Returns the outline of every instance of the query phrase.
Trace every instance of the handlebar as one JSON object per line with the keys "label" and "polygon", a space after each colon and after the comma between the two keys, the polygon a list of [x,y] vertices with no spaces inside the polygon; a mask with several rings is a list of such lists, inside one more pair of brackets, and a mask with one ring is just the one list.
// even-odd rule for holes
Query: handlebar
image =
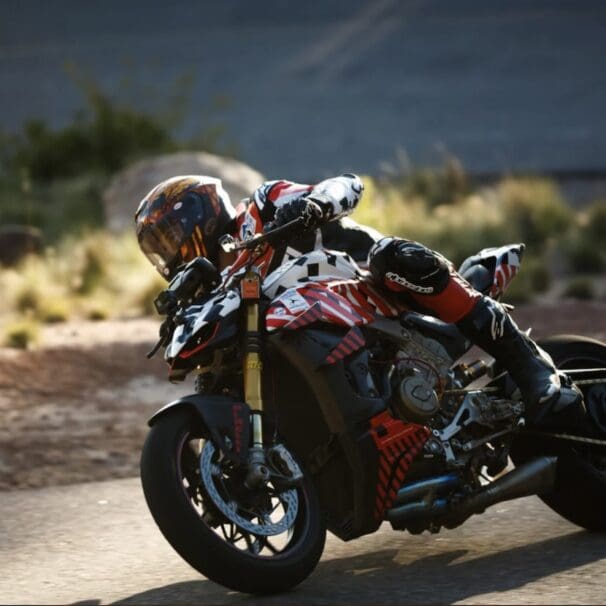
{"label": "handlebar", "polygon": [[305,225],[305,218],[299,217],[279,227],[274,228],[273,223],[269,223],[266,227],[264,233],[243,241],[239,242],[230,237],[222,239],[221,244],[222,249],[226,252],[248,250],[252,250],[265,243],[271,244],[275,244],[281,240],[285,239],[297,232],[301,232]]}

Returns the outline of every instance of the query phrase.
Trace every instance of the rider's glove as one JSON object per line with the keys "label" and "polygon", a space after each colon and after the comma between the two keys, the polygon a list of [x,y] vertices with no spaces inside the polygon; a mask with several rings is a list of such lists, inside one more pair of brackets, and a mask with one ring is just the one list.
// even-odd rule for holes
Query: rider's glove
{"label": "rider's glove", "polygon": [[278,208],[276,211],[273,223],[275,227],[279,227],[299,218],[303,218],[303,227],[308,228],[319,225],[325,217],[323,210],[316,200],[311,197],[301,197],[301,198],[291,201]]}

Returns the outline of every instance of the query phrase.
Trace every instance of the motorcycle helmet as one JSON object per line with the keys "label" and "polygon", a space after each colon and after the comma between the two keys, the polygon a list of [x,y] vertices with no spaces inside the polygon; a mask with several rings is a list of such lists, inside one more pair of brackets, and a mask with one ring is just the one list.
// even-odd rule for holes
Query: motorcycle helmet
{"label": "motorcycle helmet", "polygon": [[213,264],[217,265],[219,252],[218,238],[230,231],[235,214],[227,192],[223,189],[220,179],[204,176],[177,176],[162,182],[152,189],[142,200],[135,214],[136,232],[140,249],[164,278],[171,279],[179,266],[201,256],[208,258]]}

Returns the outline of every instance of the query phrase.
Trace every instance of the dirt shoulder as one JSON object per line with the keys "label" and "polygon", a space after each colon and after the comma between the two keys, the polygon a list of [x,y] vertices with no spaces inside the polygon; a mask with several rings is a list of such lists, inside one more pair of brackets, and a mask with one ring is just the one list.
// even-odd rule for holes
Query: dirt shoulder
{"label": "dirt shoulder", "polygon": [[150,361],[144,357],[156,338],[158,322],[153,320],[133,320],[92,323],[71,323],[46,328],[42,341],[45,345],[32,351],[0,350],[0,413],[4,421],[0,429],[0,489],[31,487],[132,476],[137,474],[139,452],[147,431],[146,420],[160,406],[188,390],[191,386],[173,386],[166,379],[166,369],[160,355]]}
{"label": "dirt shoulder", "polygon": [[[35,487],[132,476],[137,475],[140,450],[147,431],[146,419],[160,406],[184,393],[192,391],[191,381],[175,386],[166,381],[166,367],[160,355],[150,361],[144,356],[156,339],[158,320],[143,319],[125,321],[69,323],[45,328],[42,346],[32,351],[0,349],[0,414],[3,421],[0,427],[0,489]],[[606,341],[606,303],[565,302],[547,305],[525,305],[515,309],[514,316],[522,329],[532,326],[534,338],[560,333],[582,334]]]}

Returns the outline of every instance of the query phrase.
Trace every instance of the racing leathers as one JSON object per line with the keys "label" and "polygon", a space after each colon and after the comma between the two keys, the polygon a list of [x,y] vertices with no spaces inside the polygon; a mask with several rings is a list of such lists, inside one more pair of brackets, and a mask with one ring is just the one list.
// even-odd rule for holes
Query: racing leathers
{"label": "racing leathers", "polygon": [[[363,184],[358,176],[351,174],[345,174],[310,185],[281,180],[264,182],[254,193],[246,205],[238,209],[234,236],[245,239],[261,232],[268,223],[285,223],[308,211],[310,203],[319,207],[325,221],[321,228],[307,232],[290,241],[284,255],[293,256],[321,248],[345,251],[362,266],[366,265],[376,282],[399,297],[411,308],[437,317],[446,322],[455,323],[464,335],[482,348],[506,368],[520,389],[527,406],[530,421],[542,417],[547,409],[560,410],[576,408],[580,400],[579,393],[570,388],[561,387],[558,375],[549,356],[519,329],[502,305],[477,291],[457,273],[453,264],[440,254],[415,241],[385,236],[373,229],[356,223],[347,217],[362,198]],[[271,262],[275,268],[283,258],[277,257]]]}

